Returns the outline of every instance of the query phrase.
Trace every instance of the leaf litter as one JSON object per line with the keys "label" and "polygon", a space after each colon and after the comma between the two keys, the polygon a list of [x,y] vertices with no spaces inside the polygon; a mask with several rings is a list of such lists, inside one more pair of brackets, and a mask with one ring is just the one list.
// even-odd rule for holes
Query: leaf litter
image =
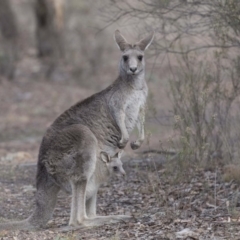
{"label": "leaf litter", "polygon": [[[114,178],[99,189],[97,210],[99,215],[120,214],[129,214],[134,217],[128,222],[91,228],[87,228],[63,233],[59,230],[68,224],[70,209],[71,196],[60,193],[53,218],[48,224],[46,229],[37,232],[21,231],[0,231],[0,239],[54,239],[58,240],[73,239],[152,239],[172,240],[177,239],[196,239],[203,240],[207,239],[220,240],[240,239],[240,202],[239,185],[234,182],[223,182],[221,169],[211,172],[200,168],[183,174],[181,179],[177,179],[174,173],[169,172],[165,164],[152,165],[151,161],[145,161],[145,155],[136,160],[137,164],[133,164],[135,160],[128,157],[124,161],[124,167],[127,173],[127,178]],[[0,216],[1,221],[24,219],[30,215],[34,205],[34,177],[36,170],[36,166],[31,164],[21,164],[13,167],[10,161],[0,161],[0,199],[1,203]],[[189,174],[185,179],[184,174]]]}

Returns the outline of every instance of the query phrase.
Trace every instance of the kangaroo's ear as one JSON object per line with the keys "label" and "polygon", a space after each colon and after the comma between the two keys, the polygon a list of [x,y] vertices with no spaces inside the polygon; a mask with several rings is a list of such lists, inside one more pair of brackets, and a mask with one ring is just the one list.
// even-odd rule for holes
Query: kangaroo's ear
{"label": "kangaroo's ear", "polygon": [[101,152],[100,155],[102,161],[106,163],[110,162],[110,158],[108,154],[105,152]]}
{"label": "kangaroo's ear", "polygon": [[141,51],[145,51],[150,45],[152,42],[154,38],[154,34],[155,34],[153,31],[152,33],[143,39],[136,43],[137,47],[138,45]]}
{"label": "kangaroo's ear", "polygon": [[119,30],[116,30],[114,35],[114,39],[117,44],[117,45],[121,51],[127,50],[126,49],[128,45],[129,45],[126,40],[121,34]]}

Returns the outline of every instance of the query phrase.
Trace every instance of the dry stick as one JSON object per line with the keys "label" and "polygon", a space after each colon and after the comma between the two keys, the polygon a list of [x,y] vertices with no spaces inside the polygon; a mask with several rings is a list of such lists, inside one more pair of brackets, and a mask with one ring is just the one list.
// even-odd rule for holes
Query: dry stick
{"label": "dry stick", "polygon": [[217,204],[217,189],[216,191],[217,187],[217,182],[216,184],[217,176],[217,167],[215,170],[215,188],[214,189],[215,193],[214,191],[215,205],[215,209],[214,209],[216,212]]}

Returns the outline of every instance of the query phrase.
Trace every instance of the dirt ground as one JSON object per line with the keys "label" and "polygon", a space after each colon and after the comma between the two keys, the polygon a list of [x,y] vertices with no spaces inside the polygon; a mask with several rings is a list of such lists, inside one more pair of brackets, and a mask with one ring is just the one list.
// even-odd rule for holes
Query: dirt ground
{"label": "dirt ground", "polygon": [[[87,229],[83,229],[72,232],[62,233],[60,229],[67,225],[69,219],[70,207],[70,197],[62,192],[59,196],[58,201],[53,218],[49,223],[46,230],[34,232],[22,231],[2,231],[0,234],[0,239],[74,239],[167,239],[171,240],[176,239],[214,239],[218,240],[227,239],[240,239],[239,202],[234,198],[237,187],[235,183],[223,183],[219,176],[221,172],[205,172],[200,169],[194,173],[195,177],[186,177],[186,180],[179,184],[173,181],[173,177],[165,171],[164,164],[164,157],[146,155],[136,159],[125,157],[124,162],[124,167],[128,176],[124,179],[115,178],[100,189],[98,196],[98,214],[104,215],[113,214],[129,214],[133,216],[131,222]],[[0,192],[1,206],[0,211],[1,221],[9,219],[14,220],[26,218],[32,212],[35,189],[34,186],[34,177],[36,170],[35,164],[25,163],[18,164],[9,162],[7,163],[2,160],[0,174]],[[231,206],[234,200],[236,205]],[[192,176],[193,173],[188,173]]]}
{"label": "dirt ground", "polygon": [[[53,218],[45,230],[35,232],[21,231],[0,231],[0,239],[24,240],[29,239],[53,239],[57,240],[88,239],[163,239],[167,240],[182,239],[208,239],[221,240],[240,239],[240,208],[239,185],[232,181],[228,183],[223,181],[221,168],[215,168],[211,171],[198,168],[186,171],[174,171],[178,157],[168,157],[158,154],[134,154],[128,150],[123,160],[127,175],[125,179],[114,178],[100,189],[98,196],[98,214],[104,215],[113,214],[129,214],[133,216],[130,222],[88,229],[83,229],[65,233],[61,232],[61,228],[67,225],[69,218],[71,196],[60,193]],[[86,97],[93,93],[93,90],[85,89],[73,83],[61,83],[41,81],[23,81],[11,82],[3,80],[0,85],[1,116],[0,127],[0,221],[17,220],[24,219],[30,215],[34,205],[36,161],[41,138],[47,127],[58,115],[77,101]],[[147,143],[142,149],[148,149]]]}

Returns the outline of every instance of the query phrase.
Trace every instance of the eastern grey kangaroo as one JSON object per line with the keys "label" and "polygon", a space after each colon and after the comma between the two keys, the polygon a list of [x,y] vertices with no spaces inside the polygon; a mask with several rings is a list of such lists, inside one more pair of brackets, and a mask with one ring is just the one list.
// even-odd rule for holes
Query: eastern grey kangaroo
{"label": "eastern grey kangaroo", "polygon": [[117,44],[122,53],[120,61],[118,78],[108,87],[100,92],[95,94],[71,107],[58,117],[47,130],[42,140],[39,152],[37,168],[35,204],[35,208],[32,214],[28,219],[18,222],[7,223],[0,225],[0,229],[4,229],[9,228],[14,229],[34,229],[44,227],[51,217],[56,203],[58,193],[60,189],[66,190],[66,186],[70,183],[72,190],[72,203],[70,220],[69,224],[73,226],[79,225],[90,226],[98,225],[110,222],[117,222],[129,218],[129,216],[99,216],[95,217],[95,211],[91,210],[90,218],[87,214],[88,209],[95,209],[87,207],[95,202],[95,198],[88,199],[88,191],[91,187],[91,178],[95,172],[96,175],[101,174],[98,166],[101,156],[101,152],[107,152],[111,157],[120,149],[125,147],[129,139],[129,135],[136,124],[139,131],[139,138],[135,141],[131,143],[131,148],[135,149],[139,148],[144,140],[144,130],[145,112],[144,108],[146,101],[148,90],[145,80],[145,69],[144,52],[152,42],[154,34],[153,33],[135,44],[129,44],[117,29],[114,36]]}
{"label": "eastern grey kangaroo", "polygon": [[[99,160],[97,160],[95,170],[93,174],[90,178],[87,184],[86,193],[86,213],[88,218],[90,218],[90,221],[85,220],[85,225],[90,226],[102,225],[105,222],[115,222],[120,220],[130,218],[127,216],[116,215],[114,216],[97,216],[96,211],[97,193],[100,185],[107,181],[110,176],[114,174],[120,175],[124,176],[126,174],[122,166],[122,163],[120,159],[122,151],[117,153],[111,158],[106,152],[101,152]],[[78,213],[79,210],[80,212],[82,207],[79,203],[78,197],[73,192],[73,197],[76,201],[72,201],[71,214],[70,225],[75,226]],[[74,189],[74,186],[71,187]]]}

